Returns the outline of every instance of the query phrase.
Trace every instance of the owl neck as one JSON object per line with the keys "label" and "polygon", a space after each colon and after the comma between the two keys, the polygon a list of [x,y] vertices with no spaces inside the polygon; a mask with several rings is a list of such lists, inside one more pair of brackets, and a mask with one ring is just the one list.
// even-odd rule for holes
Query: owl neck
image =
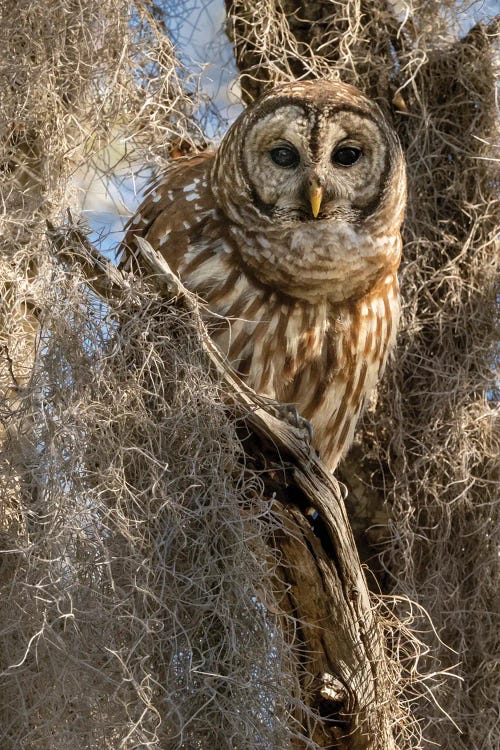
{"label": "owl neck", "polygon": [[314,303],[327,299],[335,304],[359,299],[368,293],[388,274],[397,270],[401,253],[401,242],[399,234],[382,236],[357,230],[347,222],[315,221],[280,231],[271,229],[250,231],[235,222],[227,226],[231,246],[251,275],[260,283],[273,288],[277,288],[291,297]]}

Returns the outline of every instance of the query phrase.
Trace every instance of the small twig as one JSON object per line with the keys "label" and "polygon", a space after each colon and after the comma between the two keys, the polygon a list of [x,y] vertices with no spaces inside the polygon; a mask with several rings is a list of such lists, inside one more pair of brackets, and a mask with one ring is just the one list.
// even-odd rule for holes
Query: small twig
{"label": "small twig", "polygon": [[20,386],[18,379],[15,375],[13,367],[14,367],[14,363],[9,351],[7,344],[2,344],[1,349],[4,353],[6,358],[8,370],[13,383],[16,390],[19,390]]}

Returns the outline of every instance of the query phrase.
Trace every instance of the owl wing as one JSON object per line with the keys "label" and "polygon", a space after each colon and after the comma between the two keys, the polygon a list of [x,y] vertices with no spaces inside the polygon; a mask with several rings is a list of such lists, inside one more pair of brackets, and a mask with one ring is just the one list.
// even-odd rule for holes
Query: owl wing
{"label": "owl wing", "polygon": [[199,155],[179,158],[153,182],[137,212],[127,224],[125,236],[119,250],[119,266],[122,270],[135,271],[143,268],[137,252],[135,237],[141,236],[166,258],[174,272],[178,272],[180,263],[188,254],[200,233],[201,226],[208,216],[213,214],[215,206],[211,192],[208,186],[208,177],[214,154],[210,152],[204,152]]}
{"label": "owl wing", "polygon": [[179,159],[152,185],[137,213],[128,224],[121,248],[120,269],[133,272],[145,269],[134,238],[141,236],[166,258],[171,268],[182,280],[186,287],[197,294],[206,304],[204,311],[213,338],[234,368],[258,391],[273,398],[277,396],[285,352],[282,345],[276,347],[274,331],[286,328],[284,322],[279,323],[287,314],[272,289],[265,289],[248,276],[231,244],[226,225],[227,221],[216,205],[209,183],[209,179],[214,153],[204,153],[197,156]]}

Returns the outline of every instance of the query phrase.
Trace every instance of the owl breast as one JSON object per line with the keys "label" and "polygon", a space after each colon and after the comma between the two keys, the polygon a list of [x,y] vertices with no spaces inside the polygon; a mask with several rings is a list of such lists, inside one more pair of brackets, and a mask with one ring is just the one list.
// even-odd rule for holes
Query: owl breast
{"label": "owl breast", "polygon": [[326,299],[316,302],[291,298],[257,283],[245,272],[232,254],[220,252],[206,255],[203,262],[194,266],[189,260],[178,269],[188,287],[199,290],[211,309],[226,320],[208,321],[215,341],[226,355],[232,367],[258,392],[278,401],[292,404],[313,426],[314,444],[327,465],[333,470],[352,441],[355,425],[368,395],[376,384],[384,369],[388,353],[393,345],[399,317],[399,301],[395,274],[386,275],[376,289],[359,301],[340,304]]}

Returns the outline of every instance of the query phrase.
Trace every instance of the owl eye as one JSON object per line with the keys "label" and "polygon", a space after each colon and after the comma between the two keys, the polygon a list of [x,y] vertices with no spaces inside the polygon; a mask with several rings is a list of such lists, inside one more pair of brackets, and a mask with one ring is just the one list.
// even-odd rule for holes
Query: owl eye
{"label": "owl eye", "polygon": [[273,162],[280,167],[289,168],[295,167],[299,162],[300,158],[296,150],[290,147],[281,146],[275,148],[270,151],[270,155]]}
{"label": "owl eye", "polygon": [[363,152],[359,148],[352,146],[343,146],[338,148],[333,152],[332,157],[332,161],[336,164],[343,166],[350,166],[357,162],[361,156]]}

